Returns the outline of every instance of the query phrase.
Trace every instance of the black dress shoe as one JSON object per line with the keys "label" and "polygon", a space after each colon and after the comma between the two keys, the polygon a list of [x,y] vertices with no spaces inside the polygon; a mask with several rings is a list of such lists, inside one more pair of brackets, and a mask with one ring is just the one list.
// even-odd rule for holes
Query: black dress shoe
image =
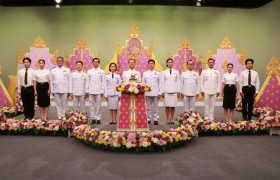
{"label": "black dress shoe", "polygon": [[114,122],[113,121],[113,125],[116,125],[118,123]]}
{"label": "black dress shoe", "polygon": [[91,123],[92,124],[96,124],[96,120],[93,119]]}
{"label": "black dress shoe", "polygon": [[97,120],[97,124],[101,124],[101,121],[99,120]]}
{"label": "black dress shoe", "polygon": [[158,125],[158,121],[154,121],[154,125]]}
{"label": "black dress shoe", "polygon": [[175,122],[171,122],[170,124],[175,124]]}
{"label": "black dress shoe", "polygon": [[111,125],[115,123],[111,122],[109,124]]}
{"label": "black dress shoe", "polygon": [[148,121],[148,124],[152,123],[150,122],[152,121]]}

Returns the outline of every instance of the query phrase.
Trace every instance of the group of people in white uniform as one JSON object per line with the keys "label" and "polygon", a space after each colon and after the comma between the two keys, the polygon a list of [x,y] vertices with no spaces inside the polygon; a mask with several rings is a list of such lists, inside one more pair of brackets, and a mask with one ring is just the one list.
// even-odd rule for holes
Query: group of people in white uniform
{"label": "group of people in white uniform", "polygon": [[123,72],[121,77],[117,72],[118,68],[116,63],[110,63],[109,68],[110,73],[106,75],[100,67],[100,58],[92,58],[93,68],[88,70],[87,72],[83,71],[83,61],[76,61],[76,70],[72,72],[64,66],[64,58],[60,56],[57,59],[57,66],[50,71],[45,68],[45,62],[42,58],[38,61],[39,65],[39,70],[30,69],[31,59],[27,57],[22,60],[25,68],[18,71],[18,92],[22,98],[24,109],[24,115],[26,119],[32,119],[34,116],[34,103],[36,95],[37,97],[37,104],[40,109],[41,119],[47,119],[50,103],[50,96],[53,95],[55,99],[57,111],[57,118],[60,119],[65,115],[67,109],[69,96],[73,99],[73,105],[74,109],[84,112],[86,98],[89,102],[91,124],[101,124],[101,102],[103,95],[108,103],[108,108],[110,112],[110,124],[117,124],[117,114],[121,93],[115,90],[116,86],[125,83],[129,83],[129,79],[133,76],[137,79],[137,82],[141,82],[151,87],[151,92],[145,92],[148,122],[157,125],[159,120],[158,102],[160,98],[164,99],[167,124],[174,124],[174,120],[175,108],[178,102],[178,98],[183,98],[184,102],[184,110],[190,112],[195,111],[195,104],[197,97],[201,94],[204,98],[204,120],[214,120],[214,110],[217,97],[221,94],[224,98],[223,103],[224,112],[226,121],[232,121],[237,93],[239,91],[242,98],[242,112],[244,120],[250,120],[252,116],[253,103],[260,86],[258,73],[252,69],[254,63],[253,59],[247,59],[245,63],[246,69],[239,76],[233,72],[233,64],[227,64],[227,71],[220,81],[220,72],[214,69],[215,60],[212,58],[208,59],[208,68],[202,71],[201,76],[194,69],[194,61],[190,60],[187,61],[187,70],[180,75],[178,70],[173,68],[173,58],[167,58],[166,63],[167,69],[162,72],[155,70],[155,62],[152,58],[147,62],[148,70],[144,72],[142,78],[140,72],[135,69],[136,65],[136,60],[132,59],[127,60],[129,69]]}

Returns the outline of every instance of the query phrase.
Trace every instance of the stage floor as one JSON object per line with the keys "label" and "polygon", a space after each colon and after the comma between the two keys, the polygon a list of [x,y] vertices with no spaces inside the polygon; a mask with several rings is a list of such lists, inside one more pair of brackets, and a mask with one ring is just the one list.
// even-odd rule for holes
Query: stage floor
{"label": "stage floor", "polygon": [[236,179],[266,179],[275,180],[279,179],[280,173],[280,160],[279,156],[280,148],[280,136],[259,135],[253,136],[217,136],[199,137],[194,139],[181,148],[174,149],[164,153],[155,153],[137,154],[109,152],[87,146],[80,142],[75,138],[61,137],[19,136],[6,136],[0,136],[0,180],[29,180],[33,179],[40,180],[58,179],[77,180],[89,179],[120,180],[147,180],[206,179],[219,179],[223,180]]}

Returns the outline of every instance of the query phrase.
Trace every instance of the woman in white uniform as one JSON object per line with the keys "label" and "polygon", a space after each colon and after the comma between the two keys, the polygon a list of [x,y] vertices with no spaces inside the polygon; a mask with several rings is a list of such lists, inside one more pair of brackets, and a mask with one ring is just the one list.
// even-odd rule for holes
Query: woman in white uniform
{"label": "woman in white uniform", "polygon": [[104,86],[105,88],[105,97],[108,103],[108,108],[110,112],[110,115],[111,119],[110,124],[111,124],[115,125],[117,121],[117,114],[118,106],[121,95],[121,93],[115,90],[116,86],[120,85],[121,83],[121,79],[119,74],[116,74],[117,69],[117,65],[116,63],[112,63],[109,65],[109,69],[110,73],[105,76]]}
{"label": "woman in white uniform", "polygon": [[175,108],[177,105],[178,98],[180,95],[180,83],[179,72],[173,68],[173,64],[174,62],[172,58],[168,58],[166,61],[166,64],[167,68],[162,74],[162,87],[166,113],[167,123],[168,124],[174,124],[174,118]]}

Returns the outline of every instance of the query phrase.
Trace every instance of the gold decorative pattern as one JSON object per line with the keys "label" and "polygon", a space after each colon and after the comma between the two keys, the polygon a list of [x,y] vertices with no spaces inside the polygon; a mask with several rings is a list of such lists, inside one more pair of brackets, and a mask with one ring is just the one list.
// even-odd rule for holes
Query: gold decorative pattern
{"label": "gold decorative pattern", "polygon": [[239,58],[239,62],[243,65],[245,64],[246,59],[248,59],[248,57],[245,49],[244,46],[240,54]]}
{"label": "gold decorative pattern", "polygon": [[147,56],[151,57],[153,52],[154,52],[154,44],[152,41],[147,48],[146,53]]}
{"label": "gold decorative pattern", "polygon": [[2,67],[0,65],[0,76],[2,73]]}
{"label": "gold decorative pattern", "polygon": [[139,38],[140,32],[136,24],[135,23],[133,24],[132,25],[129,33],[130,37],[131,38]]}
{"label": "gold decorative pattern", "polygon": [[81,39],[77,42],[76,47],[76,48],[80,49],[84,49],[88,47],[86,41],[83,39]]}
{"label": "gold decorative pattern", "polygon": [[207,64],[208,63],[208,59],[211,58],[215,59],[214,58],[214,56],[210,48],[207,50],[207,58],[205,59],[205,63],[203,64]]}
{"label": "gold decorative pattern", "polygon": [[20,52],[17,54],[16,59],[18,63],[22,64],[22,60],[26,57],[26,52],[25,54],[24,49],[22,45],[20,47]]}
{"label": "gold decorative pattern", "polygon": [[117,56],[123,56],[123,51],[121,46],[117,41],[116,44],[115,50],[117,54]]}
{"label": "gold decorative pattern", "polygon": [[228,63],[229,63],[227,59],[225,59],[222,65],[222,67],[225,73],[226,71],[227,73],[227,67]]}
{"label": "gold decorative pattern", "polygon": [[229,49],[233,48],[233,44],[231,42],[228,37],[225,37],[223,41],[221,42],[220,47],[222,49]]}
{"label": "gold decorative pattern", "polygon": [[101,55],[100,51],[98,51],[95,56],[97,58],[101,58]]}
{"label": "gold decorative pattern", "polygon": [[173,56],[171,52],[168,53],[168,58],[173,58]]}
{"label": "gold decorative pattern", "polygon": [[200,54],[198,58],[198,62],[202,63],[203,59],[203,54]]}
{"label": "gold decorative pattern", "polygon": [[64,53],[64,59],[65,65],[66,67],[66,63],[69,62],[70,58],[69,60],[69,54],[68,53]]}
{"label": "gold decorative pattern", "polygon": [[37,37],[33,43],[33,45],[32,46],[36,48],[46,48],[46,44],[42,37],[40,36],[38,37]]}
{"label": "gold decorative pattern", "polygon": [[189,39],[184,39],[181,44],[180,48],[183,49],[190,49],[191,48],[191,44],[190,43],[188,40]]}
{"label": "gold decorative pattern", "polygon": [[53,52],[51,60],[52,64],[56,65],[57,64],[56,60],[58,56],[58,48],[55,48],[54,52]]}
{"label": "gold decorative pattern", "polygon": [[280,64],[276,57],[274,55],[270,60],[266,66],[265,70],[267,75],[269,76],[274,75],[275,75],[279,76],[280,74]]}

